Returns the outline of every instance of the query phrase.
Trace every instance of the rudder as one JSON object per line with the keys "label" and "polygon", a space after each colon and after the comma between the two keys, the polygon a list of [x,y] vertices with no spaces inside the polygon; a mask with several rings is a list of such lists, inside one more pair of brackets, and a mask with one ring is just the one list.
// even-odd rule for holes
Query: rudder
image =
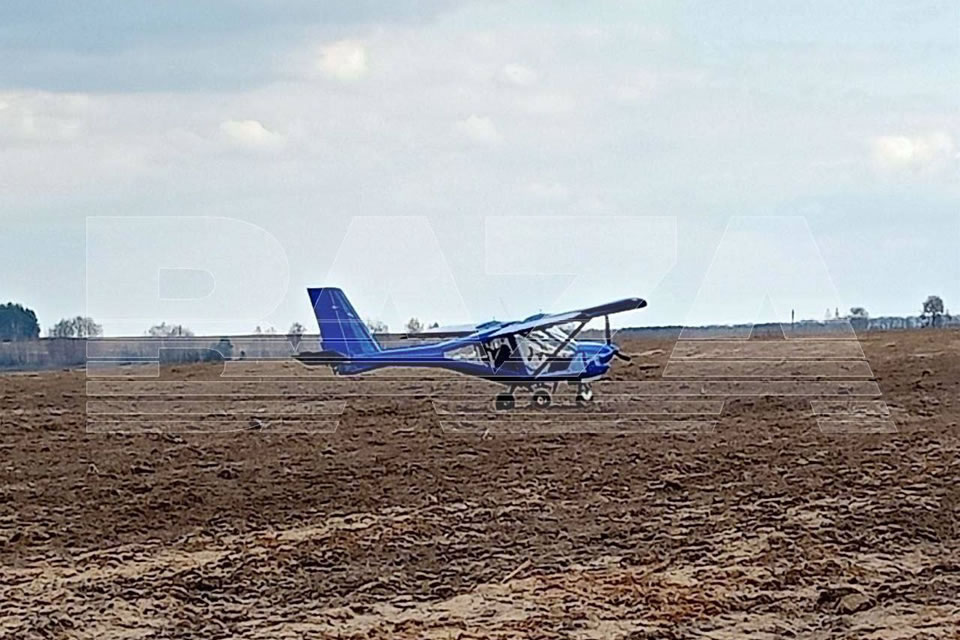
{"label": "rudder", "polygon": [[321,345],[324,351],[336,352],[348,356],[354,356],[372,354],[381,351],[381,347],[373,337],[366,325],[360,318],[341,289],[329,287],[307,289],[316,316],[321,336]]}

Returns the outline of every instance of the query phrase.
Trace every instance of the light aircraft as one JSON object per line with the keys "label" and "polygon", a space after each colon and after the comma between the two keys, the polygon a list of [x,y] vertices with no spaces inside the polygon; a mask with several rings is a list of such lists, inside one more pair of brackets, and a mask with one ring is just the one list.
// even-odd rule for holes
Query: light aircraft
{"label": "light aircraft", "polygon": [[[442,341],[387,349],[382,348],[340,288],[325,287],[307,289],[320,330],[322,351],[297,354],[296,359],[309,366],[329,365],[336,375],[354,375],[390,366],[442,368],[504,384],[508,390],[497,395],[495,405],[498,410],[509,410],[515,406],[515,392],[520,388],[532,392],[532,405],[539,408],[549,407],[560,382],[576,385],[576,399],[579,404],[593,400],[592,383],[607,374],[614,358],[630,361],[611,340],[609,315],[643,308],[648,304],[641,298],[629,298],[589,308],[557,314],[537,314],[520,321],[507,322],[491,321],[479,325],[431,330],[407,336],[415,338],[434,338]],[[590,320],[605,317],[605,342],[574,340]]]}

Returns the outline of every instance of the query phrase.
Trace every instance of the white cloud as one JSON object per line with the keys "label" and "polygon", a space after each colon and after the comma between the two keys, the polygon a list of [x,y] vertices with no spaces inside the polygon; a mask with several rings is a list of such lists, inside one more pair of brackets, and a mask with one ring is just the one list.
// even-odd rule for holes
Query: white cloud
{"label": "white cloud", "polygon": [[878,168],[887,171],[930,172],[944,168],[956,158],[957,148],[954,140],[950,134],[942,131],[938,131],[914,136],[902,135],[878,136],[871,141],[873,162]]}
{"label": "white cloud", "polygon": [[283,143],[283,136],[268,129],[256,120],[228,120],[221,123],[219,127],[222,134],[233,143],[252,148],[266,148],[275,147]]}
{"label": "white cloud", "polygon": [[82,94],[63,94],[43,92],[11,92],[0,99],[0,137],[28,141],[57,141],[75,138],[83,130],[83,118],[89,104],[88,98]]}
{"label": "white cloud", "polygon": [[473,142],[486,145],[493,145],[502,142],[502,137],[491,119],[484,116],[471,115],[467,118],[456,123],[456,128],[461,134]]}
{"label": "white cloud", "polygon": [[570,95],[559,93],[545,93],[527,97],[521,100],[521,107],[526,111],[534,115],[553,116],[566,114],[572,112],[575,108],[575,101]]}
{"label": "white cloud", "polygon": [[501,80],[509,84],[517,86],[528,86],[534,84],[538,78],[537,72],[528,67],[518,64],[511,63],[504,66],[500,73]]}
{"label": "white cloud", "polygon": [[566,200],[569,196],[569,190],[562,184],[558,182],[533,182],[526,185],[525,190],[528,194],[536,198],[551,201],[561,201]]}
{"label": "white cloud", "polygon": [[328,76],[343,81],[356,81],[365,76],[368,70],[367,52],[363,43],[355,40],[341,40],[322,47],[318,64],[321,71]]}
{"label": "white cloud", "polygon": [[653,72],[646,72],[644,71],[635,73],[625,82],[613,88],[613,96],[619,102],[627,104],[633,104],[647,102],[661,90],[661,78],[660,74]]}
{"label": "white cloud", "polygon": [[603,200],[596,196],[588,196],[578,200],[573,207],[576,212],[583,214],[594,214],[607,213],[612,211]]}

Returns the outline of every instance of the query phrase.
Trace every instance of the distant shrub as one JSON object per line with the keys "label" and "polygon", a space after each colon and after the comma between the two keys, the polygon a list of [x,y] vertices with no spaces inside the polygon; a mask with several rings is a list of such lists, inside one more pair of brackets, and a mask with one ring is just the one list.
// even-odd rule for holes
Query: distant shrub
{"label": "distant shrub", "polygon": [[233,357],[233,345],[230,339],[226,337],[222,337],[218,342],[211,346],[209,351],[207,351],[204,357],[204,360],[210,362],[214,361],[231,360]]}

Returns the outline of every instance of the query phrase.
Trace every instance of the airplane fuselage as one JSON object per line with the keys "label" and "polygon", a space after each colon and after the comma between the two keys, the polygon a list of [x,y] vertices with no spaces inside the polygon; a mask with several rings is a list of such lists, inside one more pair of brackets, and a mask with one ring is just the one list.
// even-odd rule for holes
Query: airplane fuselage
{"label": "airplane fuselage", "polygon": [[[602,377],[610,370],[611,362],[618,350],[616,346],[600,342],[583,341],[573,344],[573,355],[551,358],[535,364],[526,361],[515,352],[498,366],[487,352],[487,347],[483,340],[473,340],[457,339],[437,343],[389,349],[367,354],[354,355],[334,365],[338,374],[345,375],[359,374],[386,367],[428,367],[445,369],[510,385],[568,381],[588,381]],[[450,355],[463,352],[475,348],[476,358],[458,358]]]}

